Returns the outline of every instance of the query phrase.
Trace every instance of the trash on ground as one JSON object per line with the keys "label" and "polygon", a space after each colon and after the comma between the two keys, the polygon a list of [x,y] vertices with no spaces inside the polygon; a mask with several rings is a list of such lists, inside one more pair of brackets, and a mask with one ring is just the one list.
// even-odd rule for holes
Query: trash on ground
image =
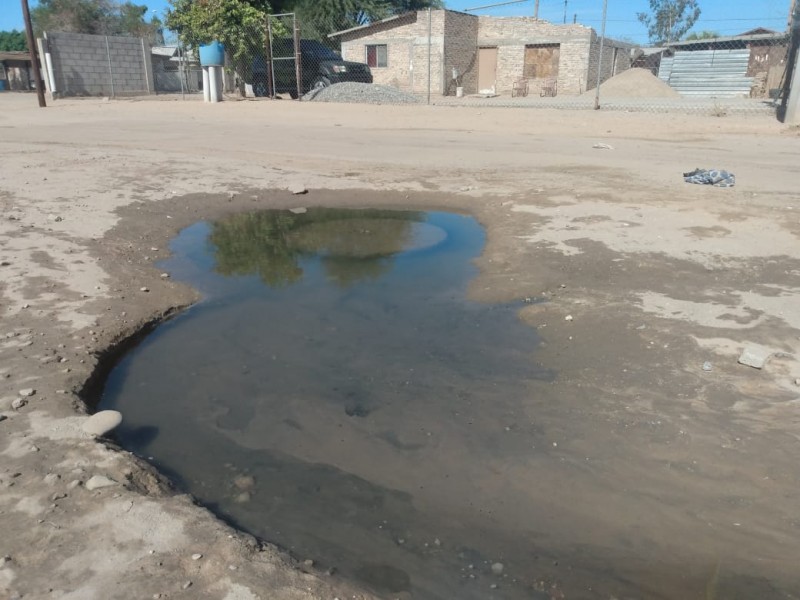
{"label": "trash on ground", "polygon": [[733,187],[735,184],[735,175],[725,170],[709,169],[697,169],[683,174],[684,181],[688,183],[710,185],[717,187]]}
{"label": "trash on ground", "polygon": [[604,143],[597,143],[592,146],[592,148],[597,149],[615,150],[614,149],[614,147],[608,144]]}

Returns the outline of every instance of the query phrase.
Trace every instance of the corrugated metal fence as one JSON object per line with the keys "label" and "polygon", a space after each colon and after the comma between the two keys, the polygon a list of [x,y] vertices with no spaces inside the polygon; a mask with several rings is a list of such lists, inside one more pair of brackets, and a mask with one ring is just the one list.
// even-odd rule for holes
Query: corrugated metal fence
{"label": "corrugated metal fence", "polygon": [[683,96],[702,96],[726,98],[737,97],[749,97],[755,78],[747,76],[751,52],[750,49],[714,49],[701,51],[677,51],[674,56],[662,58],[658,76]]}

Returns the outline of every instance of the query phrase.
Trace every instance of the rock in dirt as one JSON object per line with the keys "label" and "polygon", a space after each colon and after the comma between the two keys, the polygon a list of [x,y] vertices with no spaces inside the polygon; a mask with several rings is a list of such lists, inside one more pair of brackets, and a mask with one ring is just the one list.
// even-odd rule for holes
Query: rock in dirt
{"label": "rock in dirt", "polygon": [[199,553],[196,553],[191,556],[192,560],[196,561],[202,559],[203,555]]}
{"label": "rock in dirt", "polygon": [[767,349],[756,346],[747,346],[743,351],[738,360],[739,363],[748,366],[758,369],[762,369],[771,355],[772,353]]}
{"label": "rock in dirt", "polygon": [[295,208],[289,209],[291,213],[296,214],[304,214],[307,212],[307,208],[303,207],[299,207]]}
{"label": "rock in dirt", "polygon": [[6,420],[7,420],[7,417],[5,415],[1,415],[0,413],[0,422],[2,422]]}
{"label": "rock in dirt", "polygon": [[29,402],[25,399],[23,398],[17,398],[12,401],[11,406],[12,410],[18,410],[24,407]]}
{"label": "rock in dirt", "polygon": [[19,395],[23,397],[30,397],[36,394],[36,390],[32,388],[26,388],[24,389],[19,390]]}
{"label": "rock in dirt", "polygon": [[702,368],[703,371],[707,371],[707,372],[712,370],[712,364],[708,361],[707,361],[703,363]]}
{"label": "rock in dirt", "polygon": [[52,486],[56,484],[60,479],[60,475],[59,475],[55,473],[48,473],[43,479],[44,482],[48,485]]}
{"label": "rock in dirt", "polygon": [[82,430],[86,433],[93,436],[100,437],[105,435],[112,431],[122,423],[122,416],[120,412],[113,410],[103,410],[86,419],[82,426]]}
{"label": "rock in dirt", "polygon": [[305,194],[308,192],[307,188],[303,185],[299,183],[294,183],[288,186],[288,191],[295,195]]}
{"label": "rock in dirt", "polygon": [[90,491],[116,485],[115,481],[107,477],[100,475],[93,475],[85,484],[85,488]]}
{"label": "rock in dirt", "polygon": [[245,491],[252,490],[255,484],[255,480],[253,476],[247,475],[241,475],[236,477],[233,481],[233,485],[240,490]]}
{"label": "rock in dirt", "polygon": [[501,575],[504,571],[504,567],[503,563],[498,562],[491,564],[491,569],[493,574],[497,575]]}

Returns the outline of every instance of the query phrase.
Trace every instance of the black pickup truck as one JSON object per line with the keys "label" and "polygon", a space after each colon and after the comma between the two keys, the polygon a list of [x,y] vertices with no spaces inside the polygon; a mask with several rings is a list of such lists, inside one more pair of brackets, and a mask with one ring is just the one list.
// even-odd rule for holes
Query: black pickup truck
{"label": "black pickup truck", "polygon": [[[346,82],[373,83],[372,74],[367,64],[343,60],[339,54],[317,41],[302,39],[300,43],[302,74],[302,92],[305,93],[314,88],[323,88],[335,83]],[[273,43],[272,51],[274,68],[275,94],[289,93],[293,99],[297,97],[297,89],[293,39],[275,39]],[[255,57],[253,64],[253,77],[252,84],[254,96],[267,96],[270,91],[268,62],[266,53]]]}

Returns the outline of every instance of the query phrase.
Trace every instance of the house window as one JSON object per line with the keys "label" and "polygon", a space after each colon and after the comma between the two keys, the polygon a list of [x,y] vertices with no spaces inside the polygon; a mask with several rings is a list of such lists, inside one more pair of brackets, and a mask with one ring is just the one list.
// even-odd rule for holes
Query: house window
{"label": "house window", "polygon": [[530,78],[558,78],[559,72],[560,48],[560,44],[536,44],[525,46],[523,77]]}
{"label": "house window", "polygon": [[385,43],[380,45],[366,45],[366,62],[369,67],[388,67],[388,47]]}

